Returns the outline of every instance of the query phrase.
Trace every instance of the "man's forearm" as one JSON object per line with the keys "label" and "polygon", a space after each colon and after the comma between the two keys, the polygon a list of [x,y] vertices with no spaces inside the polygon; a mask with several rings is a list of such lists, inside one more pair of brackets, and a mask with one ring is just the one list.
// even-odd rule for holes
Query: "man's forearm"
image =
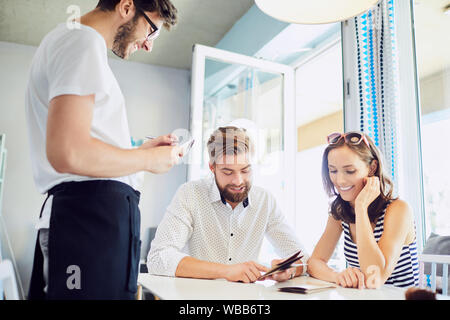
{"label": "man's forearm", "polygon": [[168,146],[173,142],[158,136],[158,143],[146,142],[138,149],[124,149],[92,137],[91,132],[95,95],[84,96],[62,95],[51,100],[49,107],[46,135],[46,151],[47,159],[55,170],[60,173],[67,173],[98,178],[111,178],[125,176],[141,171],[149,171],[155,173],[165,173],[178,161],[177,154],[180,150]]}
{"label": "man's forearm", "polygon": [[179,263],[176,270],[175,276],[180,277],[196,278],[207,279],[214,279],[225,278],[225,275],[227,266],[223,264],[204,261],[189,256],[185,256]]}
{"label": "man's forearm", "polygon": [[86,141],[80,142],[75,145],[65,146],[60,146],[48,147],[47,152],[48,159],[55,170],[61,173],[67,173],[84,176],[104,178],[114,178],[129,175],[141,171],[146,170],[145,164],[149,161],[145,158],[148,157],[148,150],[136,149],[122,149],[108,144],[96,138],[91,138]]}

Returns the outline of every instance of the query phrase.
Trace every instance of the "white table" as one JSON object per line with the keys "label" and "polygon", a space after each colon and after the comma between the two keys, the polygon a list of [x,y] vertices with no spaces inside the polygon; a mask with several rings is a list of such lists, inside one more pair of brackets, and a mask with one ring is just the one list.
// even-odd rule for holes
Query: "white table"
{"label": "white table", "polygon": [[366,289],[362,290],[338,287],[333,289],[327,289],[323,291],[309,294],[299,294],[287,293],[276,291],[280,287],[298,285],[306,283],[323,283],[325,282],[306,276],[299,277],[280,283],[271,280],[259,281],[249,284],[230,282],[223,280],[208,280],[158,276],[147,274],[139,274],[138,281],[141,285],[149,290],[155,295],[164,300],[404,300],[406,290],[390,286],[384,286],[376,290],[370,289]]}

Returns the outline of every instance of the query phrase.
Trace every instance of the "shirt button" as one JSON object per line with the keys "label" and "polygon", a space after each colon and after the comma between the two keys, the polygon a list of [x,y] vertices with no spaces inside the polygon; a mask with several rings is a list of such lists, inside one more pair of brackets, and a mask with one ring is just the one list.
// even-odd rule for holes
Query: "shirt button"
{"label": "shirt button", "polygon": [[229,262],[230,261],[233,259],[229,258]]}
{"label": "shirt button", "polygon": [[233,236],[233,233],[231,233],[231,236]]}

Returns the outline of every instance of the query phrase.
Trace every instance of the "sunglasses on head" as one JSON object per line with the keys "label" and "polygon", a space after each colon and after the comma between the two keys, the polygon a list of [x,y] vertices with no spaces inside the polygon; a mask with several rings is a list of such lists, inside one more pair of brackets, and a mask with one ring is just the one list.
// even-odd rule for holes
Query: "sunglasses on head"
{"label": "sunglasses on head", "polygon": [[327,141],[329,145],[335,145],[339,144],[342,140],[343,139],[345,143],[352,145],[359,145],[363,140],[368,147],[370,147],[368,141],[366,137],[363,133],[358,132],[338,133],[337,132],[331,134],[327,136]]}

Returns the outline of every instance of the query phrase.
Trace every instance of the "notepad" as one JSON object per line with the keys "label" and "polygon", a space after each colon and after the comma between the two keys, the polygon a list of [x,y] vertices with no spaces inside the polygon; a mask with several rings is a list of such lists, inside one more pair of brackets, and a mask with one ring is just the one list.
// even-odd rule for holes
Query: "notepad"
{"label": "notepad", "polygon": [[303,284],[301,285],[296,286],[282,287],[278,288],[278,291],[283,292],[302,294],[308,294],[318,292],[329,289],[336,288],[336,286],[332,284]]}
{"label": "notepad", "polygon": [[195,139],[190,139],[182,144],[181,147],[183,151],[183,157],[187,157],[185,156],[188,154],[192,147],[195,141]]}

